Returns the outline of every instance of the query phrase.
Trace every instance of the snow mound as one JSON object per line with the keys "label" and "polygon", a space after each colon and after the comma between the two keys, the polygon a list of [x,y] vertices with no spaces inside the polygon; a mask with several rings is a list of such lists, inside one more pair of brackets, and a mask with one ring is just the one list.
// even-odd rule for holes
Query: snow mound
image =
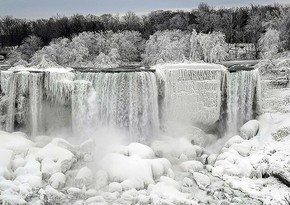
{"label": "snow mound", "polygon": [[139,181],[146,185],[150,184],[154,182],[153,179],[151,166],[149,162],[137,156],[125,156],[121,154],[113,153],[106,155],[101,161],[100,165],[101,169],[102,169],[108,173],[110,181],[115,182],[122,182],[128,179],[135,180]]}
{"label": "snow mound", "polygon": [[190,160],[192,161],[187,161],[180,164],[180,167],[183,171],[188,172],[191,170],[192,171],[197,172],[202,170],[203,168],[203,164],[201,162],[194,160]]}
{"label": "snow mound", "polygon": [[154,158],[154,154],[153,150],[149,147],[143,144],[137,143],[132,143],[128,145],[129,156],[131,156],[136,155],[140,157],[141,158],[146,159],[150,159]]}
{"label": "snow mound", "polygon": [[156,156],[166,158],[170,160],[172,159],[176,159],[180,158],[181,155],[185,155],[189,160],[197,158],[196,157],[196,147],[193,146],[190,141],[185,138],[167,138],[163,140],[157,140],[152,142],[151,146],[154,151]]}
{"label": "snow mound", "polygon": [[59,171],[64,172],[70,169],[73,164],[76,160],[73,153],[70,151],[53,143],[50,143],[38,151],[35,155],[36,159],[40,161],[41,161],[48,158],[52,160],[52,161],[56,161],[56,166]]}
{"label": "snow mound", "polygon": [[27,139],[27,135],[23,133],[19,132],[16,132],[11,134],[6,132],[0,131],[0,149],[3,149],[12,150],[14,154],[18,154],[27,153],[30,147],[33,146],[33,142]]}
{"label": "snow mound", "polygon": [[245,139],[250,139],[257,135],[257,134],[259,130],[259,122],[256,120],[251,120],[249,121],[242,126],[239,131],[241,137]]}

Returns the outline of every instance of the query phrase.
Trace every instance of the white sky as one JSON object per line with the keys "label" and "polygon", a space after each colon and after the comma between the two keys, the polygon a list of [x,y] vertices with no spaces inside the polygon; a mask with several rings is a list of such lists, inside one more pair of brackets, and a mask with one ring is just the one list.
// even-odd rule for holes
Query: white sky
{"label": "white sky", "polygon": [[105,13],[122,14],[126,13],[128,11],[133,11],[138,14],[145,14],[151,11],[161,9],[167,10],[168,9],[175,9],[190,10],[197,7],[201,2],[207,3],[211,6],[218,7],[247,6],[251,4],[272,4],[275,2],[282,4],[290,3],[290,0],[215,0],[202,0],[204,1],[196,0],[0,0],[0,16],[11,15],[15,17],[35,19],[36,18],[46,18],[58,15],[56,14],[70,16],[74,14],[84,14],[82,15],[91,14],[100,15]]}

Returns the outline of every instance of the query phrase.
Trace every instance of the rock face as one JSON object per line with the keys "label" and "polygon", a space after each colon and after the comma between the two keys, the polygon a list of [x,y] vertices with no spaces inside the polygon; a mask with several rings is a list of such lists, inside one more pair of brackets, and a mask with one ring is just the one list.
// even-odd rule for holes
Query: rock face
{"label": "rock face", "polygon": [[247,139],[247,140],[252,138],[257,135],[257,134],[259,130],[259,122],[256,120],[251,120],[246,123],[240,128],[239,133],[242,138]]}

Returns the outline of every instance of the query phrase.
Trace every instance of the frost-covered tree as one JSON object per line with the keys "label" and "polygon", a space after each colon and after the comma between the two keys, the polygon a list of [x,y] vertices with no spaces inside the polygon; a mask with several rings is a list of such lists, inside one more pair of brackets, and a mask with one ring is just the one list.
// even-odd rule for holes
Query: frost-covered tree
{"label": "frost-covered tree", "polygon": [[266,33],[259,39],[259,44],[261,52],[261,57],[264,58],[268,58],[270,59],[274,57],[278,52],[281,47],[281,44],[279,36],[280,36],[280,32],[278,30],[272,29],[268,29]]}
{"label": "frost-covered tree", "polygon": [[167,31],[159,31],[153,34],[146,43],[145,52],[143,56],[143,61],[145,64],[152,65],[162,62],[182,62],[186,60],[187,57],[188,59],[190,47],[189,38],[190,35],[188,33],[177,30],[171,31],[165,30]]}
{"label": "frost-covered tree", "polygon": [[135,31],[125,31],[116,33],[110,32],[106,33],[107,41],[107,48],[106,53],[110,52],[113,48],[117,49],[123,62],[131,62],[138,61],[140,57],[140,53],[143,52],[144,48],[144,43],[143,41],[140,33]]}
{"label": "frost-covered tree", "polygon": [[32,35],[24,39],[22,44],[18,49],[21,54],[23,59],[27,61],[33,56],[35,52],[41,48],[43,44],[42,40],[38,37],[34,35]]}
{"label": "frost-covered tree", "polygon": [[198,42],[197,33],[195,29],[193,29],[193,30],[190,37],[190,59],[191,61],[195,61],[200,60],[200,57],[198,51]]}
{"label": "frost-covered tree", "polygon": [[197,35],[197,45],[198,43],[197,49],[199,53],[201,59],[205,61],[205,62],[214,63],[219,62],[225,59],[227,55],[227,46],[225,40],[225,35],[220,32],[212,32],[214,33],[205,34],[201,33]]}

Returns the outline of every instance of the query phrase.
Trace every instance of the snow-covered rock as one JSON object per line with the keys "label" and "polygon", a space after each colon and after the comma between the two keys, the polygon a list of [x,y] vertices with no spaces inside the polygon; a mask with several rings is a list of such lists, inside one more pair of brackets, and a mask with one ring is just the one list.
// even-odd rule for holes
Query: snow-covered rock
{"label": "snow-covered rock", "polygon": [[154,158],[154,154],[153,150],[149,147],[143,144],[137,143],[132,143],[128,145],[129,156],[131,156],[136,155],[140,157],[141,158],[146,159],[150,159]]}
{"label": "snow-covered rock", "polygon": [[120,183],[116,182],[113,182],[109,184],[109,192],[120,192],[118,193],[122,192],[122,185]]}
{"label": "snow-covered rock", "polygon": [[91,169],[87,167],[82,167],[78,172],[76,176],[75,177],[75,184],[79,187],[83,187],[84,185],[88,185],[92,184],[94,180],[93,173]]}
{"label": "snow-covered rock", "polygon": [[196,182],[197,184],[202,186],[205,187],[209,186],[211,182],[209,177],[206,175],[198,172],[194,172],[193,174],[192,172],[193,178]]}
{"label": "snow-covered rock", "polygon": [[20,167],[16,169],[14,173],[16,177],[16,179],[15,180],[20,182],[23,183],[27,183],[31,185],[33,187],[42,187],[42,174],[40,171],[40,166],[41,166],[39,162],[35,160],[32,159],[28,161],[24,167]]}
{"label": "snow-covered rock", "polygon": [[238,135],[236,135],[234,136],[227,141],[225,145],[226,148],[228,148],[234,144],[237,143],[238,144],[244,141],[244,139]]}
{"label": "snow-covered rock", "polygon": [[14,154],[18,154],[27,153],[30,147],[33,146],[33,142],[27,139],[27,135],[23,133],[19,132],[16,132],[11,134],[6,132],[0,131],[0,149],[5,149],[13,151]]}
{"label": "snow-covered rock", "polygon": [[162,175],[166,175],[168,170],[171,166],[171,164],[168,159],[162,158],[158,158],[156,159],[152,159],[148,160],[148,164],[149,162],[151,165],[152,172],[154,179],[161,177]]}
{"label": "snow-covered rock", "polygon": [[242,126],[239,131],[240,136],[245,139],[250,139],[257,135],[257,134],[259,130],[259,122],[256,120],[251,120],[249,121]]}
{"label": "snow-covered rock", "polygon": [[73,164],[76,160],[73,153],[66,149],[58,146],[53,143],[50,143],[36,153],[35,155],[37,160],[41,161],[46,158],[50,158],[51,160],[56,161],[57,167],[58,165],[62,173],[70,169]]}
{"label": "snow-covered rock", "polygon": [[56,173],[52,175],[49,180],[49,184],[55,189],[60,189],[64,187],[65,185],[66,180],[66,176],[62,173]]}
{"label": "snow-covered rock", "polygon": [[195,148],[188,139],[184,138],[166,138],[163,140],[157,140],[152,142],[151,146],[156,156],[166,158],[170,160],[170,159],[174,158],[178,159],[183,153],[190,160],[196,159],[196,150]]}
{"label": "snow-covered rock", "polygon": [[126,190],[130,190],[134,189],[137,190],[144,189],[145,185],[144,182],[137,179],[136,179],[132,178],[134,179],[129,179],[125,180],[122,182],[121,183],[122,189],[126,191]]}
{"label": "snow-covered rock", "polygon": [[107,172],[103,170],[99,170],[96,174],[96,188],[99,189],[106,186],[107,184],[108,186],[109,178],[108,174]]}
{"label": "snow-covered rock", "polygon": [[201,162],[194,160],[190,160],[192,161],[187,161],[180,164],[181,169],[186,172],[189,172],[191,170],[195,172],[201,171],[203,168],[203,164]]}
{"label": "snow-covered rock", "polygon": [[48,178],[55,173],[60,172],[61,170],[59,166],[57,166],[56,162],[52,161],[54,160],[50,158],[46,158],[41,161],[41,171],[43,175],[43,178],[46,179]]}
{"label": "snow-covered rock", "polygon": [[144,183],[145,184],[149,184],[154,182],[153,179],[151,166],[149,162],[137,156],[125,156],[120,154],[114,153],[106,155],[101,161],[100,164],[101,169],[102,169],[108,173],[110,181],[114,182],[121,182],[127,179],[135,179],[140,181]]}
{"label": "snow-covered rock", "polygon": [[87,205],[92,204],[90,205],[97,204],[102,204],[106,205],[107,203],[103,197],[101,196],[93,196],[95,197],[91,197],[86,200],[85,203]]}

